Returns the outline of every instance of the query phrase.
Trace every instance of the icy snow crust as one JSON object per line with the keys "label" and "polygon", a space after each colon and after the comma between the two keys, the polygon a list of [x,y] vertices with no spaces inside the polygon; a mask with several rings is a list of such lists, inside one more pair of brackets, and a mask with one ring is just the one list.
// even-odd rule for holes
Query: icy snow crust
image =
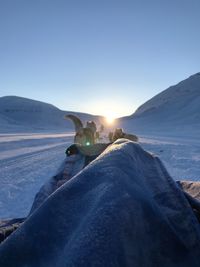
{"label": "icy snow crust", "polygon": [[62,186],[53,194],[27,219],[25,223],[0,246],[0,266],[9,267],[47,267],[112,266],[125,266],[129,267],[140,266],[186,267],[191,266],[195,267],[200,266],[199,252],[200,248],[200,229],[199,224],[183,193],[166,171],[159,159],[146,152],[137,144],[126,141],[119,141],[114,144],[80,173]]}

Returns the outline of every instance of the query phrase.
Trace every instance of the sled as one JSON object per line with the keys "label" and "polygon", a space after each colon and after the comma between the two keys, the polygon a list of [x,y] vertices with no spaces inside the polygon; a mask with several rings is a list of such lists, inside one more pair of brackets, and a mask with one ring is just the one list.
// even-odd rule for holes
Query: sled
{"label": "sled", "polygon": [[[45,184],[44,184],[36,195],[31,209],[29,215],[35,211],[45,200],[51,194],[63,184],[69,180],[80,171],[83,169],[100,155],[111,143],[100,143],[89,146],[82,146],[78,144],[74,144],[70,146],[66,149],[66,159],[60,171],[54,176]],[[185,180],[183,181],[177,181],[177,185],[182,189],[188,202],[200,223],[200,182],[190,181]],[[0,220],[0,243],[3,241],[18,228],[19,228],[26,218],[14,218],[16,219]]]}

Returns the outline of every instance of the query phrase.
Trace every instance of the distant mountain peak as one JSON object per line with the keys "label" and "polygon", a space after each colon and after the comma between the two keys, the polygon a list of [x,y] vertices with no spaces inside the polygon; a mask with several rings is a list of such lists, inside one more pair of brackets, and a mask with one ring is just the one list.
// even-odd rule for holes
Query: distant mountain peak
{"label": "distant mountain peak", "polygon": [[196,76],[198,76],[196,75],[200,76],[200,72],[197,73],[193,75]]}

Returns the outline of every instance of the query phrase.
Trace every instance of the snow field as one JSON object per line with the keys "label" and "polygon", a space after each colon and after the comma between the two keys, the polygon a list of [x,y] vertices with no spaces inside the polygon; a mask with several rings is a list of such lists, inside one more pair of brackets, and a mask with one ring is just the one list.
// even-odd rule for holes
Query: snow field
{"label": "snow field", "polygon": [[[54,175],[65,157],[65,150],[73,141],[73,133],[43,133],[5,134],[1,134],[0,139],[0,218],[4,218],[21,217],[26,216],[30,209],[35,195],[44,182]],[[140,136],[140,142],[141,146],[148,151],[157,155],[162,160],[168,171],[175,180],[200,180],[200,143],[197,139],[177,138],[154,136]]]}

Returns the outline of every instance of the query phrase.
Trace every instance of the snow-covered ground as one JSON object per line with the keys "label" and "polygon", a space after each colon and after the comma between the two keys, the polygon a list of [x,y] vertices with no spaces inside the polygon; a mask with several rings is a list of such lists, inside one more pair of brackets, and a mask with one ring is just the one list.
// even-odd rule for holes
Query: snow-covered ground
{"label": "snow-covered ground", "polygon": [[144,136],[139,139],[142,145],[146,150],[151,152],[157,155],[161,159],[171,176],[176,180],[191,180],[200,181],[200,140],[195,138],[191,139],[184,138],[162,137],[158,137],[160,136],[154,137]]}
{"label": "snow-covered ground", "polygon": [[[33,134],[28,133],[26,134],[0,134],[0,214],[0,218],[22,217],[27,215],[32,203],[35,194],[43,183],[49,178],[56,173],[59,166],[65,157],[65,149],[73,142],[73,133]],[[200,180],[200,141],[193,139],[184,139],[159,137],[141,136],[140,141],[141,145],[147,150],[159,156],[174,179]]]}
{"label": "snow-covered ground", "polygon": [[0,137],[0,209],[0,218],[5,218],[25,216],[28,212],[31,206],[35,194],[44,182],[50,177],[55,174],[58,168],[65,157],[65,150],[72,142],[73,133],[62,133],[57,134],[1,134]]}

